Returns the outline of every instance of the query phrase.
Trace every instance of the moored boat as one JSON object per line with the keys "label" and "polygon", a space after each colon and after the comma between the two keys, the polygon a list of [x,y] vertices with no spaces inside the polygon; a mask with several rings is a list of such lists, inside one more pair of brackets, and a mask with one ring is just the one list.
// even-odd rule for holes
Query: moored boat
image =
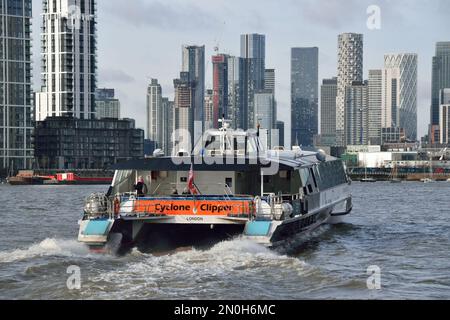
{"label": "moored boat", "polygon": [[35,174],[34,171],[30,170],[20,170],[16,176],[11,176],[7,178],[7,182],[11,185],[41,185],[49,181],[55,180],[55,177],[51,175],[43,175]]}

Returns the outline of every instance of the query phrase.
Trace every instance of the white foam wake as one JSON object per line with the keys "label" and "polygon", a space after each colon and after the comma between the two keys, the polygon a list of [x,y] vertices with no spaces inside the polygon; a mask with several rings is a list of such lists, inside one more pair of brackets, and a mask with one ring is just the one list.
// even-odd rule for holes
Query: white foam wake
{"label": "white foam wake", "polygon": [[11,251],[4,251],[0,252],[0,263],[9,263],[22,260],[31,259],[36,257],[49,256],[85,256],[89,254],[89,249],[85,246],[75,240],[64,240],[51,238],[47,238],[39,243],[31,245],[31,246],[25,249],[18,249]]}
{"label": "white foam wake", "polygon": [[[302,275],[308,272],[309,268],[305,262],[293,257],[279,254],[250,240],[238,239],[222,242],[207,250],[198,250],[194,249],[158,256],[140,253],[134,250],[131,255],[139,260],[129,261],[122,266],[114,270],[95,275],[89,280],[97,286],[101,285],[108,289],[109,295],[114,296],[118,294],[122,297],[132,298],[163,297],[173,294],[173,290],[182,294],[189,292],[199,284],[202,292],[232,285],[239,285],[232,279],[248,279],[249,282],[264,283],[267,276],[281,279],[289,275],[296,274]],[[202,296],[200,292],[196,292],[192,291],[193,297]],[[86,292],[87,296],[94,292]],[[275,274],[272,270],[278,270]]]}

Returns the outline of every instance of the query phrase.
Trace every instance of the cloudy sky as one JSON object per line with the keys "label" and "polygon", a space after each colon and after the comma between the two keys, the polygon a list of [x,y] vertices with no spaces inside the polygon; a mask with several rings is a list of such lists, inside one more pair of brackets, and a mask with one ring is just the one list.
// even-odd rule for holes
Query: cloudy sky
{"label": "cloudy sky", "polygon": [[[319,46],[319,79],[335,76],[337,72],[337,35],[343,32],[356,32],[364,34],[364,70],[366,77],[369,69],[382,68],[384,53],[417,53],[419,57],[418,82],[418,108],[419,136],[425,135],[429,119],[431,80],[431,62],[436,41],[450,41],[449,26],[450,7],[448,0],[231,0],[97,0],[98,16],[98,86],[115,88],[122,105],[122,116],[136,119],[138,127],[145,128],[145,113],[146,87],[150,78],[157,78],[163,86],[163,95],[173,97],[173,79],[178,76],[181,66],[181,44],[206,45],[206,88],[212,87],[212,66],[210,60],[214,47],[218,46],[221,52],[239,55],[239,36],[243,33],[261,33],[266,35],[266,68],[276,68],[276,92],[279,109],[278,119],[285,121],[288,131],[290,127],[290,47]],[[41,0],[33,0],[34,28],[35,89],[40,87],[39,63],[40,49],[39,37],[41,22]],[[367,7],[375,4],[381,8],[381,30],[369,30],[367,26]]]}

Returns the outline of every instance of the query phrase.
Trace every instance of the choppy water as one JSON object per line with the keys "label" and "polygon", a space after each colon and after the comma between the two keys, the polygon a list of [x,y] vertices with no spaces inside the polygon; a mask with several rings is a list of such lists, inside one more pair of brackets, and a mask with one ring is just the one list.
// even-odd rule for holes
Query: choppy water
{"label": "choppy water", "polygon": [[[272,251],[250,242],[237,239],[221,243],[206,251],[192,250],[161,256],[140,253],[136,250],[123,257],[93,254],[76,241],[78,228],[77,221],[80,215],[84,197],[92,192],[105,191],[106,186],[34,186],[12,187],[0,184],[0,299],[275,299],[322,299],[358,298],[394,299],[435,298],[450,299],[450,183],[435,183],[429,184],[413,183],[391,184],[382,182],[373,184],[353,183],[354,210],[344,225],[322,227],[304,244],[288,255]],[[374,264],[381,268],[381,290],[367,290],[367,268]],[[81,290],[68,290],[66,284],[68,277],[67,268],[72,265],[80,266],[81,273]]]}

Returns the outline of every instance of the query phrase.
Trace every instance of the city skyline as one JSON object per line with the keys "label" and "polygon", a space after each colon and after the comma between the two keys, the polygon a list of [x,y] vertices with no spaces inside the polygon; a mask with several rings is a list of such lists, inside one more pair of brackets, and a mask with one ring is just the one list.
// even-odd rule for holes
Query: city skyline
{"label": "city skyline", "polygon": [[[291,47],[302,46],[318,46],[320,51],[319,62],[319,81],[337,75],[337,35],[343,32],[360,32],[364,34],[364,79],[367,79],[368,70],[382,68],[384,53],[418,52],[419,64],[418,103],[419,137],[427,133],[431,101],[431,62],[436,42],[446,40],[444,15],[448,10],[440,0],[436,6],[427,5],[419,2],[401,1],[394,2],[380,1],[381,15],[381,30],[369,30],[366,25],[368,15],[365,10],[372,3],[368,1],[349,1],[343,5],[340,1],[328,1],[327,10],[318,11],[310,1],[285,1],[286,9],[279,12],[270,9],[280,6],[266,2],[254,7],[254,1],[246,2],[239,11],[232,10],[232,4],[221,1],[211,3],[202,1],[191,4],[181,1],[169,4],[152,1],[137,1],[133,8],[127,8],[122,1],[98,1],[98,39],[99,55],[98,86],[116,88],[118,98],[122,101],[124,117],[136,118],[138,127],[146,127],[142,115],[145,110],[145,94],[149,78],[158,78],[163,88],[163,95],[173,98],[173,79],[177,77],[181,66],[179,51],[181,45],[194,43],[205,46],[205,61],[206,89],[212,88],[212,66],[210,57],[214,54],[214,47],[218,45],[221,52],[237,56],[240,52],[239,35],[246,33],[260,33],[266,35],[266,66],[277,70],[277,81],[276,85],[279,119],[286,122],[286,131],[290,133],[290,113],[289,56]],[[40,88],[39,65],[39,37],[34,36],[34,90]],[[33,5],[33,35],[39,34],[41,2],[34,0]],[[168,25],[169,17],[178,17],[180,21],[184,21],[198,12],[198,19],[193,19],[185,29],[179,21]],[[431,16],[429,26],[425,28],[416,22]],[[226,11],[226,22],[216,11],[217,7]],[[140,35],[145,35],[144,39],[152,40],[136,42]],[[148,19],[159,14],[168,18]],[[128,37],[131,32],[137,37]],[[297,32],[304,29],[309,32]],[[119,46],[118,39],[122,42]]]}

